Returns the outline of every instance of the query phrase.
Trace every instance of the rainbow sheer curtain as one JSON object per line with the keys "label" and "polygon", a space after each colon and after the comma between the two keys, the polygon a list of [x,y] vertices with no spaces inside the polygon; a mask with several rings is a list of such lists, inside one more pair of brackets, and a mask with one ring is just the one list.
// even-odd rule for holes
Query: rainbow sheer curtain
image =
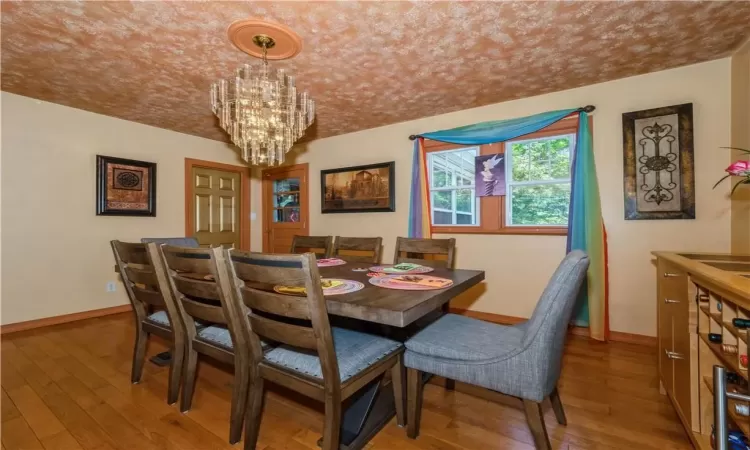
{"label": "rainbow sheer curtain", "polygon": [[409,221],[409,237],[431,238],[430,204],[425,151],[423,145],[424,138],[450,143],[468,145],[480,145],[506,141],[540,130],[573,114],[578,114],[578,134],[573,157],[567,250],[581,249],[589,254],[590,262],[587,284],[581,293],[574,321],[576,325],[589,327],[591,338],[605,341],[609,334],[608,307],[608,282],[606,234],[601,213],[601,205],[594,161],[593,146],[587,111],[581,108],[542,113],[524,118],[486,122],[452,129],[421,134],[415,137],[413,161]]}

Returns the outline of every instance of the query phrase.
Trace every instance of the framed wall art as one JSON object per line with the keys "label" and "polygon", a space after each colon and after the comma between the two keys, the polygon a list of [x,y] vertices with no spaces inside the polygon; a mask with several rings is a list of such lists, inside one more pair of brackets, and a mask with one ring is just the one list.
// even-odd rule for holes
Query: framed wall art
{"label": "framed wall art", "polygon": [[154,217],[156,213],[156,163],[97,155],[96,190],[96,214],[108,216],[149,216]]}
{"label": "framed wall art", "polygon": [[322,214],[333,213],[378,212],[395,212],[395,161],[382,163],[326,170],[321,170],[321,210]]}
{"label": "framed wall art", "polygon": [[627,113],[623,114],[624,172],[625,220],[674,219],[695,219],[695,192],[693,144],[693,112],[692,103]]}

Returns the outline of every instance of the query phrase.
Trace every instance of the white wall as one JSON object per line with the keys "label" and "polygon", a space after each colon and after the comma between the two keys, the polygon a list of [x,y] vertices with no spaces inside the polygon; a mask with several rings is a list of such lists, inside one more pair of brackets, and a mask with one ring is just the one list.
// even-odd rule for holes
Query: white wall
{"label": "white wall", "polygon": [[[676,250],[728,252],[730,248],[730,203],[726,198],[727,186],[712,191],[713,183],[721,176],[728,159],[727,151],[717,148],[729,144],[730,132],[729,58],[720,60],[457,112],[314,141],[297,152],[296,162],[309,162],[311,177],[310,191],[311,201],[310,212],[311,234],[383,236],[387,261],[391,258],[396,237],[406,235],[412,150],[408,135],[486,121],[525,116],[540,112],[592,104],[596,106],[593,133],[604,218],[609,235],[610,307],[611,328],[616,331],[650,335],[656,335],[655,270],[651,263],[651,250]],[[623,180],[622,113],[689,102],[694,104],[694,122],[697,220],[625,221],[623,207]],[[503,315],[529,317],[549,277],[564,254],[566,238],[554,236],[457,235],[457,267],[485,270],[487,280],[484,286],[456,301],[452,305]],[[319,170],[381,162],[396,160],[396,213],[320,214]]]}
{"label": "white wall", "polygon": [[[111,239],[134,241],[147,237],[184,236],[184,161],[185,157],[242,165],[241,161],[227,144],[32,99],[3,92],[2,97],[2,260],[2,324],[11,323],[125,304],[128,300],[113,270],[114,263],[109,243]],[[157,162],[157,217],[108,217],[95,215],[95,154]],[[252,221],[250,230],[256,241],[260,235],[259,221]],[[106,293],[105,288],[107,281],[116,281],[117,293]],[[260,183],[253,182],[251,190],[254,197]]]}

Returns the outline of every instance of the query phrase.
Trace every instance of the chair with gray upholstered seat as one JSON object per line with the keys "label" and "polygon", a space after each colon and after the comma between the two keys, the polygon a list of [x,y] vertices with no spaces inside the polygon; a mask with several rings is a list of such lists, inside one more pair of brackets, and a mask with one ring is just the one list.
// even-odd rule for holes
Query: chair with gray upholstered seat
{"label": "chair with gray upholstered seat", "polygon": [[547,450],[551,449],[541,409],[541,402],[549,396],[559,424],[566,424],[565,414],[557,391],[557,383],[560,373],[563,348],[567,330],[578,295],[585,280],[589,261],[585,253],[577,250],[568,254],[557,268],[541,297],[530,320],[515,326],[502,326],[462,316],[447,314],[417,334],[406,343],[405,362],[406,366],[409,404],[407,434],[413,439],[418,435],[422,390],[422,373],[425,372],[494,390],[523,400],[527,420],[531,429],[537,449]]}
{"label": "chair with gray upholstered seat", "polygon": [[[380,336],[330,326],[327,310],[315,257],[311,252],[301,255],[275,255],[229,250],[230,271],[234,277],[235,309],[248,308],[250,312],[247,323],[251,344],[250,387],[245,423],[245,450],[255,449],[260,425],[263,388],[265,379],[325,403],[325,414],[323,438],[321,446],[323,450],[339,450],[342,403],[370,382],[390,371],[395,399],[397,420],[400,425],[404,424],[405,415],[403,399],[403,344]],[[304,291],[294,295],[284,295],[273,290],[274,286],[304,287]],[[259,344],[261,337],[280,342],[280,346],[263,353]]]}
{"label": "chair with gray upholstered seat", "polygon": [[[227,298],[232,296],[231,282],[225,265],[223,248],[191,248],[162,245],[161,249],[172,293],[185,323],[186,333],[183,385],[180,409],[184,412],[191,408],[195,386],[198,357],[199,353],[234,366],[234,377],[230,417],[230,443],[234,444],[241,439],[247,394],[249,357],[246,338],[239,323],[246,319],[246,311],[232,309]],[[195,327],[198,322],[209,325],[204,327]],[[260,343],[262,349],[268,346],[264,343]]]}
{"label": "chair with gray upholstered seat", "polygon": [[111,243],[117,267],[126,291],[132,305],[136,320],[136,334],[131,375],[131,381],[136,384],[141,380],[146,353],[147,342],[150,335],[154,334],[171,342],[171,352],[173,356],[169,363],[169,377],[167,399],[169,404],[175,403],[178,399],[184,353],[185,332],[183,323],[167,281],[166,272],[158,248],[156,244],[130,243],[113,240]]}

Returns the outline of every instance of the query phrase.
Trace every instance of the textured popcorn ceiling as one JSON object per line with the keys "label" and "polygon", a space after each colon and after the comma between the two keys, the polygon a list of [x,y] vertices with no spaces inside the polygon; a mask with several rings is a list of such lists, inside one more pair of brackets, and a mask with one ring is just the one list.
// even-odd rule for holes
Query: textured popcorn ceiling
{"label": "textured popcorn ceiling", "polygon": [[2,1],[2,90],[116,117],[218,140],[226,140],[208,107],[208,87],[213,80],[232,75],[238,65],[252,59],[229,44],[225,29],[234,20],[251,17],[287,24],[303,38],[303,52],[292,60],[271,63],[297,74],[298,85],[317,99],[318,117],[305,139],[324,137],[502,101],[555,91],[727,56],[750,34],[750,2],[478,2],[158,2],[94,1],[78,2]]}

